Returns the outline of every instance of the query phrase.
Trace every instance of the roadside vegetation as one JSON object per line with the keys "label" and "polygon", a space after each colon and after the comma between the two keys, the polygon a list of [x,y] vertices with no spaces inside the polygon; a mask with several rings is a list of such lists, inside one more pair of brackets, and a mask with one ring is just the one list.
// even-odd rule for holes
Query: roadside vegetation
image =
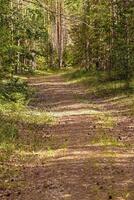
{"label": "roadside vegetation", "polygon": [[[20,169],[21,165],[19,162],[17,166],[17,161],[23,160],[22,155],[21,157],[23,151],[27,151],[32,152],[37,148],[42,145],[40,141],[40,143],[36,141],[35,133],[30,130],[37,129],[36,126],[53,123],[54,119],[52,115],[49,113],[37,110],[38,109],[32,110],[28,105],[30,100],[32,96],[36,92],[26,84],[27,78],[16,76],[9,79],[5,79],[1,80],[0,93],[0,175],[0,188],[6,189],[10,189],[19,186],[15,183],[15,179],[20,175]],[[20,180],[19,185],[22,188],[21,181]],[[34,126],[36,128],[30,128]],[[16,164],[12,164],[15,162]]]}
{"label": "roadside vegetation", "polygon": [[[134,87],[133,24],[133,1],[117,0],[101,0],[97,1],[93,0],[52,0],[0,0],[0,199],[13,199],[18,200],[20,198],[26,200],[33,199],[34,193],[39,192],[36,199],[44,200],[75,199],[83,200],[84,199],[103,200],[112,199],[116,196],[118,200],[134,200],[133,190],[134,187],[132,178],[133,166],[134,134]],[[123,191],[115,193],[118,182]],[[52,183],[46,184],[42,181],[51,178]],[[68,181],[69,190],[67,192],[64,180]],[[106,178],[112,182],[108,184],[104,181]],[[21,196],[21,189],[26,197]],[[100,183],[96,182],[94,178],[99,179]],[[59,183],[62,178],[64,183]],[[60,168],[56,167],[60,162]],[[29,190],[24,193],[25,188]],[[46,167],[48,171],[46,175]],[[59,173],[61,177],[57,175]]]}

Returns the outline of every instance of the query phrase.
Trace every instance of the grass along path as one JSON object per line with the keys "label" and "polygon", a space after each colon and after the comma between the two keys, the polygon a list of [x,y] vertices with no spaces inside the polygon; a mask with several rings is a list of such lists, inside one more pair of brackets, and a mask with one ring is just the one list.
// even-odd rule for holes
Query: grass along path
{"label": "grass along path", "polygon": [[105,200],[111,199],[118,200],[134,200],[134,150],[133,146],[134,138],[134,120],[133,115],[126,114],[125,110],[129,111],[126,106],[121,108],[121,103],[124,97],[93,99],[89,94],[89,90],[80,84],[68,82],[60,75],[51,75],[47,77],[40,76],[29,79],[29,85],[37,91],[30,103],[30,108],[50,112],[55,119],[55,122],[49,125],[42,124],[30,125],[23,124],[19,131],[23,141],[24,140],[30,141],[29,145],[33,144],[32,149],[20,149],[11,159],[10,167],[12,165],[14,170],[16,170],[16,174],[10,172],[10,178],[5,178],[4,186],[0,191],[1,199],[22,200],[20,199],[31,200]]}

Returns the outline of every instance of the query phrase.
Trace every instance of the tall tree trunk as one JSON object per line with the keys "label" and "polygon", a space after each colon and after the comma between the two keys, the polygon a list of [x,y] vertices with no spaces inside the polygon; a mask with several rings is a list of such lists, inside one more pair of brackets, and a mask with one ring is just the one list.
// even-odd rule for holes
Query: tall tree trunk
{"label": "tall tree trunk", "polygon": [[[20,53],[18,49],[17,56],[17,73],[19,70],[20,74],[22,70],[21,71],[20,58]],[[21,9],[21,5],[20,7],[21,1],[22,0],[17,0],[17,5],[18,3],[17,8],[19,12]],[[20,44],[20,39],[17,39],[17,44],[19,50]],[[19,36],[19,29],[17,32]]]}
{"label": "tall tree trunk", "polygon": [[59,68],[61,68],[63,63],[63,59],[64,43],[64,39],[63,24],[63,16],[64,12],[63,14],[64,10],[63,12],[64,8],[63,10],[64,6],[64,1],[62,0],[56,0],[56,37],[57,43],[56,41],[57,45],[58,59],[58,64]]}

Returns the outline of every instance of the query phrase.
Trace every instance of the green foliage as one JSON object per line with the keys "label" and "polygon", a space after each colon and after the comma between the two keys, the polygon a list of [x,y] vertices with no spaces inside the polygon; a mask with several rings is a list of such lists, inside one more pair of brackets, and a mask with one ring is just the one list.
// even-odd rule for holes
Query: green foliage
{"label": "green foliage", "polygon": [[[132,15],[133,17],[132,1],[127,2],[125,1],[111,1],[103,0],[96,2],[93,0],[89,1],[75,0],[76,1],[65,0],[65,9],[66,16],[64,20],[62,20],[69,29],[65,35],[63,30],[61,33],[65,42],[64,46],[62,59],[63,61],[63,67],[68,67],[78,65],[87,70],[105,71],[108,75],[108,80],[125,80],[127,88],[128,86],[133,74],[133,66],[134,62],[133,55],[133,26]],[[57,24],[56,23],[56,17],[55,13],[51,13],[51,10],[44,10],[40,4],[34,2],[26,5],[15,3],[8,0],[4,1],[0,0],[0,27],[1,25],[0,34],[1,41],[0,48],[0,74],[1,78],[11,76],[11,74],[24,73],[33,73],[36,69],[40,69],[44,70],[48,67],[56,67],[59,60],[57,49],[57,40],[55,32]],[[55,3],[49,1],[44,2],[48,7],[57,9]]]}
{"label": "green foliage", "polygon": [[44,20],[44,15],[41,9],[38,4],[33,6],[32,4],[25,6],[18,3],[12,2],[9,0],[4,1],[0,0],[0,27],[1,25],[0,34],[0,79],[8,76],[12,74],[23,73],[25,72],[28,73],[34,72],[36,55],[40,54],[44,54],[44,49],[46,49],[47,42],[48,38],[48,35]]}
{"label": "green foliage", "polygon": [[127,2],[123,1],[118,1],[114,2],[110,1],[102,1],[96,2],[92,0],[90,1],[87,0],[82,3],[81,4],[79,0],[74,2],[67,1],[70,6],[70,3],[72,7],[77,4],[78,6],[77,13],[79,23],[74,23],[71,30],[72,46],[73,52],[74,64],[81,65],[81,67],[87,70],[92,70],[103,71],[107,73],[107,78],[110,80],[125,80],[128,87],[132,77],[133,73],[133,65],[134,63],[132,49],[133,49],[132,38],[132,32],[133,28],[132,17],[133,13],[132,6],[132,1]]}
{"label": "green foliage", "polygon": [[115,96],[119,94],[124,94],[129,95],[127,94],[132,94],[134,90],[134,85],[132,80],[129,85],[129,89],[127,88],[126,87],[126,82],[127,81],[114,78],[117,76],[113,76],[113,78],[109,79],[109,74],[105,71],[88,70],[88,71],[84,69],[71,69],[68,73],[68,71],[64,73],[64,77],[68,79],[68,81],[76,83],[82,83],[88,86],[89,88],[89,94],[94,97],[102,97]]}
{"label": "green foliage", "polygon": [[0,89],[0,98],[5,101],[12,101],[16,103],[20,103],[18,102],[24,103],[27,99],[30,93],[28,88],[27,84],[17,77],[13,77],[13,78],[5,82],[3,80],[3,84],[1,84]]}
{"label": "green foliage", "polygon": [[0,121],[0,143],[5,142],[12,142],[17,138],[18,132],[16,127],[14,123],[15,122],[9,121],[8,121],[6,117],[1,113],[0,116],[1,120]]}

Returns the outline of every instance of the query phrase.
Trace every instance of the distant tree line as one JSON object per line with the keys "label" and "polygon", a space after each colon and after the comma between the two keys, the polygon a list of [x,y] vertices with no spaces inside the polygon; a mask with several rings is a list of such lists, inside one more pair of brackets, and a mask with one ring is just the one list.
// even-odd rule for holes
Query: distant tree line
{"label": "distant tree line", "polygon": [[42,66],[46,66],[54,68],[56,67],[77,66],[81,66],[82,69],[89,70],[106,71],[110,80],[117,79],[121,79],[126,80],[126,85],[129,86],[129,82],[133,74],[134,56],[133,57],[134,47],[133,43],[134,39],[134,19],[133,17],[134,13],[133,0],[76,0],[74,1],[68,0],[0,0],[0,71],[1,76],[6,75],[33,71],[33,70]]}

